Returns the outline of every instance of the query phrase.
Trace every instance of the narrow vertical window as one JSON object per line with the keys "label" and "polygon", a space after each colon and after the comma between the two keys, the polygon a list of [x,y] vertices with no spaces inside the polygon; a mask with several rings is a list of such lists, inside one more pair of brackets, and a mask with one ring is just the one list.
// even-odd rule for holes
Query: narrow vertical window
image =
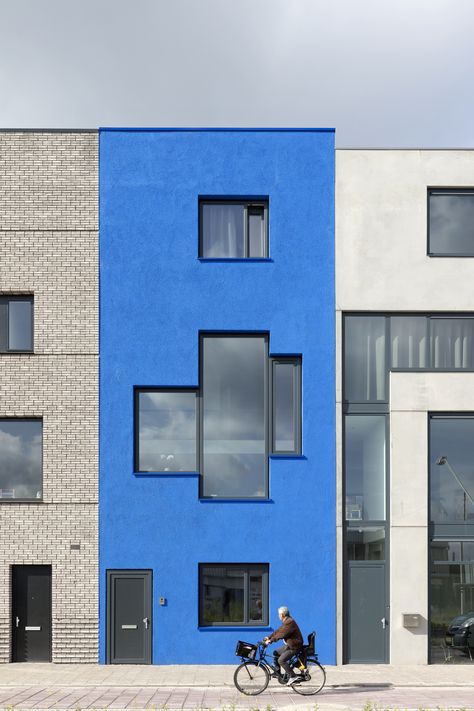
{"label": "narrow vertical window", "polygon": [[232,259],[263,258],[268,256],[267,238],[268,228],[268,201],[244,201],[228,199],[224,200],[199,200],[199,221],[200,225],[199,246],[199,257],[213,259]]}
{"label": "narrow vertical window", "polygon": [[272,358],[272,453],[277,454],[291,454],[296,455],[301,453],[301,358]]}

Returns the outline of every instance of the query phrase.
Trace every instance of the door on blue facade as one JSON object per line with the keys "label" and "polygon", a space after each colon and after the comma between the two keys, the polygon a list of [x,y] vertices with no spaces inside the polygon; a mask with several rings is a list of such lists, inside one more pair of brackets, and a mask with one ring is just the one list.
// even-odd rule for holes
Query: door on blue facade
{"label": "door on blue facade", "polygon": [[138,570],[114,570],[107,572],[107,662],[113,664],[151,664],[152,654],[152,571]]}

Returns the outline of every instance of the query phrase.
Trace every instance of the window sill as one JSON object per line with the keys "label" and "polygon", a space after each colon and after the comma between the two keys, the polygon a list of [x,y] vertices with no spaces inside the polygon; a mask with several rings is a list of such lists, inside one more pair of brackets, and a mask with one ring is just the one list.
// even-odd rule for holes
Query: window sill
{"label": "window sill", "polygon": [[282,454],[276,453],[272,453],[274,454],[269,454],[269,458],[272,459],[276,459],[303,460],[307,460],[307,456],[300,454],[280,453]]}
{"label": "window sill", "polygon": [[157,471],[155,472],[151,471],[149,472],[133,472],[133,475],[138,478],[145,477],[167,477],[171,478],[188,477],[199,477],[199,472],[195,471]]}
{"label": "window sill", "polygon": [[199,500],[200,503],[246,503],[269,504],[273,504],[275,500],[268,498],[229,498],[207,497],[200,497]]}
{"label": "window sill", "polygon": [[0,496],[0,505],[5,504],[11,505],[12,504],[43,504],[45,500],[36,498],[32,499],[13,499],[1,498]]}
{"label": "window sill", "polygon": [[222,624],[223,625],[203,626],[198,626],[198,631],[203,632],[228,631],[233,631],[250,630],[255,629],[261,631],[268,631],[272,632],[274,629],[266,624],[259,625],[257,624],[228,625]]}
{"label": "window sill", "polygon": [[236,263],[234,262],[242,263],[246,263],[273,262],[274,260],[269,257],[253,258],[247,257],[249,258],[222,258],[198,257],[198,261],[203,262],[208,262],[215,263],[226,262]]}

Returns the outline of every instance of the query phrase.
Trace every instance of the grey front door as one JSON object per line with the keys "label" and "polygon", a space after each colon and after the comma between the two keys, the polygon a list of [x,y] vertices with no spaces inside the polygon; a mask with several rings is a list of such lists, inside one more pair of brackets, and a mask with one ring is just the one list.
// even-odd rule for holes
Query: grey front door
{"label": "grey front door", "polygon": [[346,632],[346,663],[383,663],[388,661],[388,633],[387,622],[388,612],[386,608],[385,591],[385,563],[350,563],[348,568]]}
{"label": "grey front door", "polygon": [[51,643],[52,621],[51,592],[51,566],[45,565],[15,565],[12,569],[12,662],[51,662]]}
{"label": "grey front door", "polygon": [[107,572],[107,606],[108,610],[107,619],[107,663],[151,664],[152,616],[152,576],[151,571],[141,570],[115,570]]}

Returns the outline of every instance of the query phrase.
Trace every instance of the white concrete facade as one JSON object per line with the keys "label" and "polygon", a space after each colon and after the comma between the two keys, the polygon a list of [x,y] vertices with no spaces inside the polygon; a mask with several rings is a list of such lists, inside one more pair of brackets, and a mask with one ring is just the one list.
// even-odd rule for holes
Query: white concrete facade
{"label": "white concrete facade", "polygon": [[[474,151],[386,150],[337,150],[336,156],[336,294],[338,329],[338,354],[342,353],[342,315],[348,312],[375,312],[387,314],[395,312],[474,312],[474,259],[429,257],[427,253],[428,187],[474,187]],[[389,624],[391,664],[426,664],[428,660],[428,634],[429,618],[428,595],[428,412],[474,412],[474,374],[465,372],[391,372],[390,377],[389,414],[390,422],[390,617]],[[342,419],[342,358],[339,354],[337,398],[338,418],[338,540],[342,541],[343,522]],[[402,614],[415,613],[421,616],[420,626],[412,630],[403,627]],[[343,592],[338,597],[338,631],[343,629]],[[338,565],[339,581],[343,578],[343,552],[340,544]],[[343,662],[343,634],[339,631],[338,662]]]}

